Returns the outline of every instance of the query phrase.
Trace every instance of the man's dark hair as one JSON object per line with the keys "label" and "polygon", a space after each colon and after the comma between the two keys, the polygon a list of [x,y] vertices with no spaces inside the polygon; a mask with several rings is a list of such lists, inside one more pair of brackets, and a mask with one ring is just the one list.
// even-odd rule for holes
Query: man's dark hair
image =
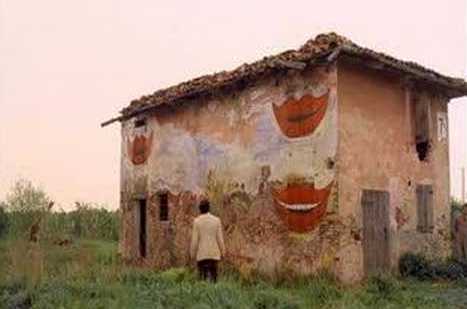
{"label": "man's dark hair", "polygon": [[201,214],[204,214],[209,212],[210,208],[210,204],[208,200],[206,199],[205,199],[201,201],[199,205],[199,209]]}

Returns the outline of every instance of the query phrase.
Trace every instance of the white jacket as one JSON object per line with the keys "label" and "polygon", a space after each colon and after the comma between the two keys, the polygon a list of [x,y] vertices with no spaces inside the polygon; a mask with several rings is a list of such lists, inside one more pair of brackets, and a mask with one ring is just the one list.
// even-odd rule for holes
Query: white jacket
{"label": "white jacket", "polygon": [[208,259],[220,260],[225,252],[221,220],[217,217],[209,213],[205,213],[194,219],[190,252],[192,258],[196,258],[197,261]]}

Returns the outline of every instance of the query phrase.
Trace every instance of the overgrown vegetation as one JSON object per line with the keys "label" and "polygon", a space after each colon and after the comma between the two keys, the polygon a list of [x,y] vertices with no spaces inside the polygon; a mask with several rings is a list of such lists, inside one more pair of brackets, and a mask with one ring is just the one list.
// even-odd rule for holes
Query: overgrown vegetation
{"label": "overgrown vegetation", "polygon": [[0,303],[6,308],[265,308],[419,308],[440,308],[448,303],[440,297],[445,291],[459,286],[448,283],[437,283],[409,280],[401,281],[391,277],[376,277],[363,284],[355,286],[343,286],[328,276],[322,276],[300,280],[296,282],[269,283],[259,279],[241,280],[239,275],[229,271],[222,274],[220,282],[211,284],[199,281],[191,268],[181,268],[160,272],[144,269],[136,269],[123,265],[117,257],[117,248],[116,243],[94,240],[80,240],[67,247],[62,247],[47,243],[33,244],[16,240],[14,250],[11,243],[5,240],[0,243],[0,268]]}
{"label": "overgrown vegetation", "polygon": [[[430,262],[419,256],[407,256],[401,263],[410,279],[400,280],[392,276],[381,276],[370,279],[365,283],[348,287],[337,282],[329,275],[323,274],[316,277],[293,280],[285,277],[274,282],[264,280],[253,273],[248,276],[236,272],[225,264],[221,264],[222,277],[216,285],[198,281],[193,267],[179,268],[161,272],[127,266],[120,260],[117,250],[118,213],[99,208],[87,203],[76,203],[74,211],[66,212],[49,207],[51,199],[40,189],[25,180],[14,187],[5,202],[0,203],[0,254],[0,308],[251,308],[255,309],[282,308],[435,308],[467,305],[464,281],[434,281],[433,271]],[[38,216],[42,216],[39,239],[36,243],[29,240],[30,225],[36,222]],[[56,242],[57,239],[70,239],[70,242]]]}
{"label": "overgrown vegetation", "polygon": [[462,280],[467,277],[467,264],[451,259],[435,261],[431,261],[422,255],[420,254],[406,253],[400,259],[399,268],[400,272],[403,277],[412,277],[421,280]]}
{"label": "overgrown vegetation", "polygon": [[50,197],[46,194],[44,190],[34,185],[29,181],[25,180],[19,180],[14,185],[9,193],[8,193],[4,202],[0,202],[0,237],[26,239],[30,237],[31,229],[35,226],[39,238],[46,240],[57,241],[71,241],[76,238],[101,239],[116,241],[118,240],[119,221],[119,215],[117,211],[110,211],[99,205],[82,202],[76,202],[73,210],[67,212],[55,205]]}

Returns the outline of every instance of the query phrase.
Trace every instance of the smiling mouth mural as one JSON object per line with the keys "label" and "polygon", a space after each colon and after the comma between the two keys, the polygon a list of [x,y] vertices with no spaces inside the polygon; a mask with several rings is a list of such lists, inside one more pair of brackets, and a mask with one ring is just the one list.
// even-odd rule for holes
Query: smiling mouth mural
{"label": "smiling mouth mural", "polygon": [[275,207],[280,217],[291,231],[299,233],[304,233],[310,231],[316,227],[326,212],[327,205],[333,182],[332,182],[322,189],[317,189],[313,183],[294,184],[290,184],[280,189],[272,189],[272,193]]}
{"label": "smiling mouth mural", "polygon": [[136,135],[132,142],[129,138],[128,141],[128,154],[131,160],[134,165],[139,165],[145,163],[151,152],[153,136],[153,132],[151,132],[149,138],[144,135]]}
{"label": "smiling mouth mural", "polygon": [[273,109],[275,117],[283,134],[290,138],[294,138],[306,136],[312,134],[323,119],[328,105],[329,89],[327,93],[319,97],[315,97],[311,95],[305,95],[298,100],[291,98],[287,100],[281,105],[279,106],[273,103]]}

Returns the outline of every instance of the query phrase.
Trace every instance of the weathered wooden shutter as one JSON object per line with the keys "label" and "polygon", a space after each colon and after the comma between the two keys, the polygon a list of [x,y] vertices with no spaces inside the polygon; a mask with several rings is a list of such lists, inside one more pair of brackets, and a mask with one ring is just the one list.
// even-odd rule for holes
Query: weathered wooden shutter
{"label": "weathered wooden shutter", "polygon": [[431,232],[433,228],[434,223],[433,216],[433,190],[432,185],[417,185],[417,191],[416,189],[417,199],[417,215],[418,219],[417,224],[417,229],[421,232]]}
{"label": "weathered wooden shutter", "polygon": [[415,97],[414,102],[415,108],[414,106],[415,112],[415,139],[416,143],[428,142],[430,138],[430,100],[424,96],[419,95]]}
{"label": "weathered wooden shutter", "polygon": [[388,227],[389,219],[389,193],[385,191],[364,190],[362,196],[363,220],[363,235],[364,267],[366,275],[370,275],[381,271],[388,270],[390,265],[389,246],[389,231]]}

